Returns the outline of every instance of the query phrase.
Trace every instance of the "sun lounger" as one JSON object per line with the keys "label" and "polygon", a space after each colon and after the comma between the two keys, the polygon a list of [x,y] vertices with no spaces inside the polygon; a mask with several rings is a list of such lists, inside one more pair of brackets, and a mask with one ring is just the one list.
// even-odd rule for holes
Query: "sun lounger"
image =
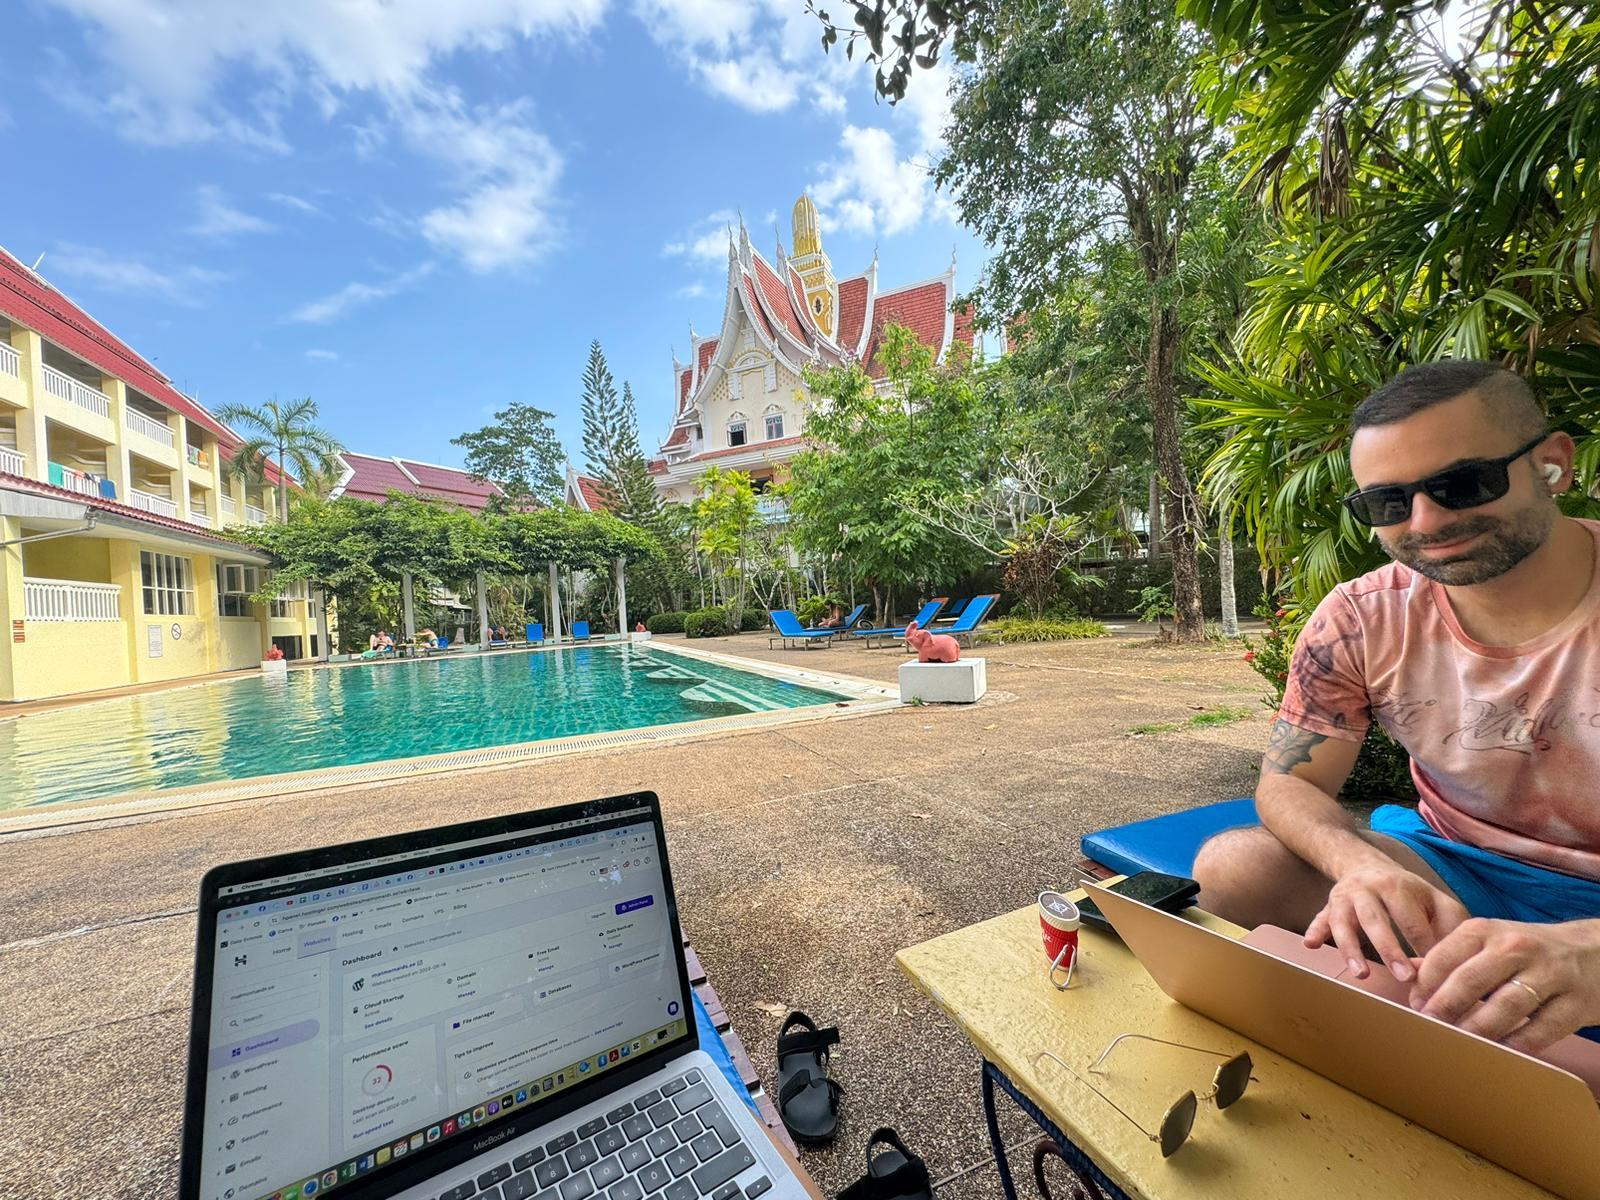
{"label": "sun lounger", "polygon": [[533,645],[541,644],[545,641],[543,624],[539,622],[525,624],[525,637],[528,644]]}
{"label": "sun lounger", "polygon": [[944,622],[953,622],[961,616],[970,602],[970,598],[962,598],[954,601],[946,608],[940,612],[936,620]]}
{"label": "sun lounger", "polygon": [[[875,640],[882,639],[884,644],[903,639],[909,625],[875,629],[863,628],[854,630],[846,636],[853,638],[860,638],[865,640],[869,648],[874,648]],[[947,602],[948,597],[935,597],[924,604],[922,608],[915,616],[914,621],[920,628],[927,628],[934,620],[937,614]]]}
{"label": "sun lounger", "polygon": [[797,616],[790,610],[774,610],[768,614],[778,634],[769,637],[769,648],[780,642],[785,649],[791,648],[791,643],[806,647],[814,645],[831,646],[831,639],[839,634],[839,629],[808,629],[801,624]]}
{"label": "sun lounger", "polygon": [[971,636],[998,600],[998,594],[976,596],[969,602],[960,618],[952,625],[935,629],[935,633],[956,637],[959,644],[969,645]]}
{"label": "sun lounger", "polygon": [[589,623],[583,620],[574,620],[571,629],[573,640],[578,641],[587,641],[591,638]]}

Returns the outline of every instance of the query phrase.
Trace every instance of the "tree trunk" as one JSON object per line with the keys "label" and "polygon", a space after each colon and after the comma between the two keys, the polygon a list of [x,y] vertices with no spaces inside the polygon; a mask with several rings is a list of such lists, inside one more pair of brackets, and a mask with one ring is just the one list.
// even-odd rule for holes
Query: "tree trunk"
{"label": "tree trunk", "polygon": [[1233,547],[1226,520],[1220,519],[1218,534],[1218,554],[1221,600],[1222,634],[1228,638],[1237,638],[1239,634],[1235,585]]}
{"label": "tree trunk", "polygon": [[1158,295],[1152,298],[1148,378],[1154,443],[1172,559],[1172,595],[1175,612],[1175,641],[1192,642],[1202,640],[1204,626],[1199,577],[1196,511],[1181,453],[1174,374],[1179,332],[1177,308],[1162,304]]}
{"label": "tree trunk", "polygon": [[1150,477],[1148,509],[1148,547],[1147,556],[1150,563],[1154,564],[1159,560],[1160,552],[1161,527],[1159,472],[1155,470]]}
{"label": "tree trunk", "polygon": [[284,453],[281,446],[278,463],[279,475],[278,488],[281,518],[283,523],[287,524],[289,513],[289,501],[287,481],[284,465]]}

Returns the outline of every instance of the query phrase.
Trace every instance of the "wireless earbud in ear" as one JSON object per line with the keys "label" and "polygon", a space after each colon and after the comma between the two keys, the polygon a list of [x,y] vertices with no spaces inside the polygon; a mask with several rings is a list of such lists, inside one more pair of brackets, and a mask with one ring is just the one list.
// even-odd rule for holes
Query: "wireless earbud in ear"
{"label": "wireless earbud in ear", "polygon": [[1558,485],[1564,471],[1559,465],[1551,463],[1544,465],[1541,469],[1541,473],[1545,481],[1549,486],[1554,487]]}

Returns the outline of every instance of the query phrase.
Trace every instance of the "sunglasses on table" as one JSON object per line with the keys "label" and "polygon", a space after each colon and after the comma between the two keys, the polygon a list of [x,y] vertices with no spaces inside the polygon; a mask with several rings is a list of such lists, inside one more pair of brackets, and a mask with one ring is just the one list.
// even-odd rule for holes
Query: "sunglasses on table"
{"label": "sunglasses on table", "polygon": [[1224,1059],[1214,1074],[1211,1089],[1201,1096],[1189,1089],[1170,1105],[1154,1132],[1145,1126],[1071,1066],[1049,1051],[1042,1051],[1035,1055],[1035,1065],[1040,1059],[1048,1058],[1071,1073],[1108,1103],[1151,1141],[1158,1144],[1164,1157],[1170,1157],[1189,1138],[1200,1100],[1214,1100],[1219,1110],[1228,1108],[1243,1096],[1248,1086],[1253,1065],[1248,1053],[1229,1055],[1141,1034],[1129,1033],[1115,1038],[1088,1069],[1091,1074],[1107,1074],[1102,1065],[1120,1043],[1129,1039],[1147,1041]]}
{"label": "sunglasses on table", "polygon": [[1343,502],[1356,521],[1370,528],[1404,523],[1410,516],[1414,496],[1421,491],[1442,508],[1453,510],[1467,509],[1490,503],[1503,497],[1509,489],[1509,465],[1543,442],[1550,434],[1544,433],[1508,455],[1499,458],[1467,460],[1414,483],[1381,485],[1360,490],[1344,498]]}

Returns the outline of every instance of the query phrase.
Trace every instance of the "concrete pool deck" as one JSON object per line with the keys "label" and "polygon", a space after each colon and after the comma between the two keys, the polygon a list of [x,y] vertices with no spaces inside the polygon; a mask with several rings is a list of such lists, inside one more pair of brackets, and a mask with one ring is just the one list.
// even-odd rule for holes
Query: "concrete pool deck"
{"label": "concrete pool deck", "polygon": [[[0,1138],[0,1195],[14,1200],[81,1194],[113,1198],[171,1194],[178,1156],[197,881],[215,863],[643,788],[660,792],[684,924],[751,1055],[768,1068],[781,1015],[795,1007],[842,1028],[833,1073],[845,1086],[842,1132],[829,1150],[803,1152],[802,1161],[829,1195],[860,1174],[865,1138],[877,1124],[895,1124],[939,1180],[966,1170],[941,1190],[942,1197],[997,1196],[978,1100],[976,1052],[893,968],[894,950],[1030,902],[1041,888],[1064,881],[1082,834],[1102,826],[1249,792],[1268,730],[1261,683],[1231,645],[1176,649],[1148,640],[1111,640],[986,648],[992,700],[974,708],[924,707],[556,759],[525,765],[229,803],[218,807],[0,837]],[[902,657],[896,650],[768,651],[764,634],[695,643],[710,650],[891,683]],[[1133,726],[1182,723],[1202,709],[1246,710],[1234,723],[1137,736]],[[1014,1139],[1026,1130],[1014,1113],[1005,1125]]]}

